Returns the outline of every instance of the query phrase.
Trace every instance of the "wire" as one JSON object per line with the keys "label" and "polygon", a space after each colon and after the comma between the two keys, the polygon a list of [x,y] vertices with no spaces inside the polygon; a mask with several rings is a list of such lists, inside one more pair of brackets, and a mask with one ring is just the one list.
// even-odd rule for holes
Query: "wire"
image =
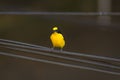
{"label": "wire", "polygon": [[[98,66],[112,68],[116,69],[120,69],[120,67],[118,66],[114,66],[112,63],[112,65],[99,62],[93,61],[82,59],[75,58],[63,56],[61,56],[57,54],[58,55],[54,54],[51,54],[51,51],[54,52],[65,54],[73,55],[73,53],[75,52],[71,52],[61,51],[62,52],[55,50],[53,50],[49,48],[41,46],[30,44],[16,41],[3,39],[0,39],[0,43],[1,45],[0,46],[14,50],[26,52],[34,54],[38,54],[52,57],[59,58],[67,60],[80,62],[85,63],[92,64]],[[100,58],[104,56],[98,56],[96,57],[96,56],[92,55],[88,55],[90,56],[85,56],[84,57],[88,57],[89,58],[91,56],[93,56],[95,57],[92,57],[90,58],[92,59],[94,59],[95,58],[103,60],[103,59]],[[114,58],[116,60],[115,58],[103,57],[105,58],[109,58],[104,61],[108,61],[110,59],[111,62],[113,60],[114,62]],[[80,53],[75,53],[74,55],[77,56],[78,54],[82,54]],[[82,56],[80,55],[79,55],[80,57]],[[119,60],[118,58],[117,61]],[[84,55],[86,55],[85,53]],[[83,56],[83,53],[82,55]]]}
{"label": "wire", "polygon": [[[50,51],[52,50],[46,47],[35,45],[21,42],[9,40],[4,39],[0,39],[0,44],[4,44],[9,45],[20,47],[28,48],[40,50],[46,51]],[[77,56],[84,57],[92,58],[99,59],[112,61],[119,62],[120,64],[120,59],[113,58],[109,57],[99,56],[95,55],[91,55],[82,53],[70,52],[66,51],[62,51],[61,54],[65,54]],[[59,51],[57,50],[53,50],[53,52],[59,53]],[[17,44],[19,45],[16,45]],[[24,44],[24,45],[23,46],[23,44]],[[26,47],[26,46],[27,46],[28,47]]]}
{"label": "wire", "polygon": [[105,60],[113,61],[118,62],[120,63],[120,59],[113,58],[109,57],[99,56],[86,54],[73,52],[63,51],[63,53],[71,55],[81,56],[86,57],[98,59]]}
{"label": "wire", "polygon": [[83,69],[95,71],[105,73],[116,75],[120,75],[120,73],[116,72],[113,72],[99,69],[92,68],[88,67],[75,65],[69,64],[58,62],[52,61],[41,59],[30,57],[18,55],[12,54],[10,53],[0,52],[1,55],[9,56],[17,58],[21,58],[22,59],[34,61],[47,63],[52,64],[64,66],[74,68]]}
{"label": "wire", "polygon": [[[4,42],[2,42],[2,44],[6,44],[6,45],[12,45],[12,46],[22,47],[22,48],[16,48],[16,47],[6,47],[6,48],[9,48],[14,50],[20,50],[20,51],[31,52],[36,54],[42,54],[42,55],[46,55],[46,56],[58,57],[58,58],[68,59],[68,60],[74,60],[74,61],[85,62],[85,63],[96,64],[96,65],[106,66],[106,67],[117,68],[117,69],[120,69],[120,67],[109,65],[107,64],[98,63],[93,61],[81,60],[80,59],[74,59],[75,58],[63,57],[63,56],[54,55],[55,54],[41,53],[39,51],[27,50],[27,49],[22,49],[22,48],[28,48],[28,49],[31,49],[31,47],[29,47],[30,46],[34,47],[35,46],[36,48],[34,48],[35,49],[37,48],[37,50],[40,50],[41,48],[46,48],[41,46],[40,47],[36,45],[31,45],[26,43],[18,42],[17,41],[11,41],[11,40],[3,40],[3,39],[0,39],[0,40],[2,40],[2,41],[6,41],[6,42],[12,42],[12,44],[9,43],[4,43]],[[23,45],[27,45],[27,46],[23,46]],[[17,43],[16,45],[15,43]],[[18,46],[17,44],[19,44]],[[39,47],[39,49],[38,48]],[[14,43],[14,44],[13,44]],[[32,49],[33,49],[33,48]]]}
{"label": "wire", "polygon": [[60,58],[68,60],[80,62],[92,64],[97,65],[104,67],[112,68],[119,69],[120,69],[120,67],[118,67],[116,66],[103,63],[92,61],[87,60],[79,59],[68,57],[58,55],[46,53],[44,52],[41,53],[40,51],[37,51],[25,49],[13,47],[5,47],[10,49],[17,50],[27,52],[37,54],[48,56],[53,57]]}
{"label": "wire", "polygon": [[30,44],[17,41],[10,40],[4,39],[0,39],[0,41],[13,43],[18,44],[25,45],[33,47],[43,48],[47,48],[46,47],[34,45],[35,44]]}
{"label": "wire", "polygon": [[120,14],[120,12],[33,12],[25,11],[27,12],[21,11],[13,11],[9,12],[5,11],[6,12],[0,12],[0,15],[74,15],[87,16],[119,16]]}
{"label": "wire", "polygon": [[[4,39],[0,39],[1,44],[14,46],[21,47],[27,48],[25,47],[27,46],[29,48],[42,50],[50,49],[49,48],[41,46],[30,44],[17,41],[10,40]],[[17,46],[17,44],[18,44],[18,45]],[[36,48],[34,48],[34,47],[35,47]]]}

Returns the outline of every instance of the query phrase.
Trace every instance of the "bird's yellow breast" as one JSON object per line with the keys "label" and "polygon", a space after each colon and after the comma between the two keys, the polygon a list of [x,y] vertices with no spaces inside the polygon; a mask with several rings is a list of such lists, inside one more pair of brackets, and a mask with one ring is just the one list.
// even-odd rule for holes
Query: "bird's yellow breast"
{"label": "bird's yellow breast", "polygon": [[63,35],[61,33],[53,32],[50,37],[51,41],[52,41],[53,47],[57,47],[62,48],[65,46],[65,41]]}

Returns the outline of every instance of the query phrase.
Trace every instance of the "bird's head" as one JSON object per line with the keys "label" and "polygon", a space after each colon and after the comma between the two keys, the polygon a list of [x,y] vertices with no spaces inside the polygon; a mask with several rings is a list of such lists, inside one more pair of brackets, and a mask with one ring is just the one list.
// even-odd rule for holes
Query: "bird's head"
{"label": "bird's head", "polygon": [[54,26],[56,27],[52,27],[54,28],[51,30],[56,31],[58,30],[58,27]]}
{"label": "bird's head", "polygon": [[55,27],[52,28],[53,31],[59,33],[60,33],[62,32],[58,29],[59,28],[55,26]]}

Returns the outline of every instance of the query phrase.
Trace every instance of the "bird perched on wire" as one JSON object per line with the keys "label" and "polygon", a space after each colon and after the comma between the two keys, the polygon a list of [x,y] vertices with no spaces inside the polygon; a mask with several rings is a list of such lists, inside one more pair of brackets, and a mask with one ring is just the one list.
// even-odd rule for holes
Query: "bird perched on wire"
{"label": "bird perched on wire", "polygon": [[53,32],[50,37],[51,41],[53,45],[53,49],[56,48],[60,48],[62,50],[65,45],[65,41],[63,36],[59,29],[57,28],[59,27],[54,27],[52,28]]}

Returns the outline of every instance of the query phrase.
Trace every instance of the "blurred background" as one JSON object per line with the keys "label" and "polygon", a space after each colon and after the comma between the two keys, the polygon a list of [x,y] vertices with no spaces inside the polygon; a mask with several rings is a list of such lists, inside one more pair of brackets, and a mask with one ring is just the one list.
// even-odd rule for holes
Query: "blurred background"
{"label": "blurred background", "polygon": [[[64,36],[66,41],[66,45],[63,50],[69,51],[80,52],[84,53],[111,57],[120,58],[120,49],[119,51],[120,45],[120,14],[118,15],[107,15],[103,16],[93,15],[43,15],[13,15],[1,14],[0,17],[0,38],[13,40],[39,45],[48,47],[52,47],[49,37],[52,31],[51,27],[56,26],[58,26],[61,30]],[[66,67],[49,64],[37,62],[35,62],[13,58],[0,55],[0,80],[49,80],[82,80],[102,80],[100,79],[107,80],[120,80],[120,77],[112,75],[91,71],[79,69],[74,69]],[[28,0],[24,1],[20,0],[16,1],[12,0],[5,0],[0,2],[0,12],[33,12],[87,12],[85,13],[94,12],[120,12],[120,0],[62,0],[32,0],[28,1]]]}

